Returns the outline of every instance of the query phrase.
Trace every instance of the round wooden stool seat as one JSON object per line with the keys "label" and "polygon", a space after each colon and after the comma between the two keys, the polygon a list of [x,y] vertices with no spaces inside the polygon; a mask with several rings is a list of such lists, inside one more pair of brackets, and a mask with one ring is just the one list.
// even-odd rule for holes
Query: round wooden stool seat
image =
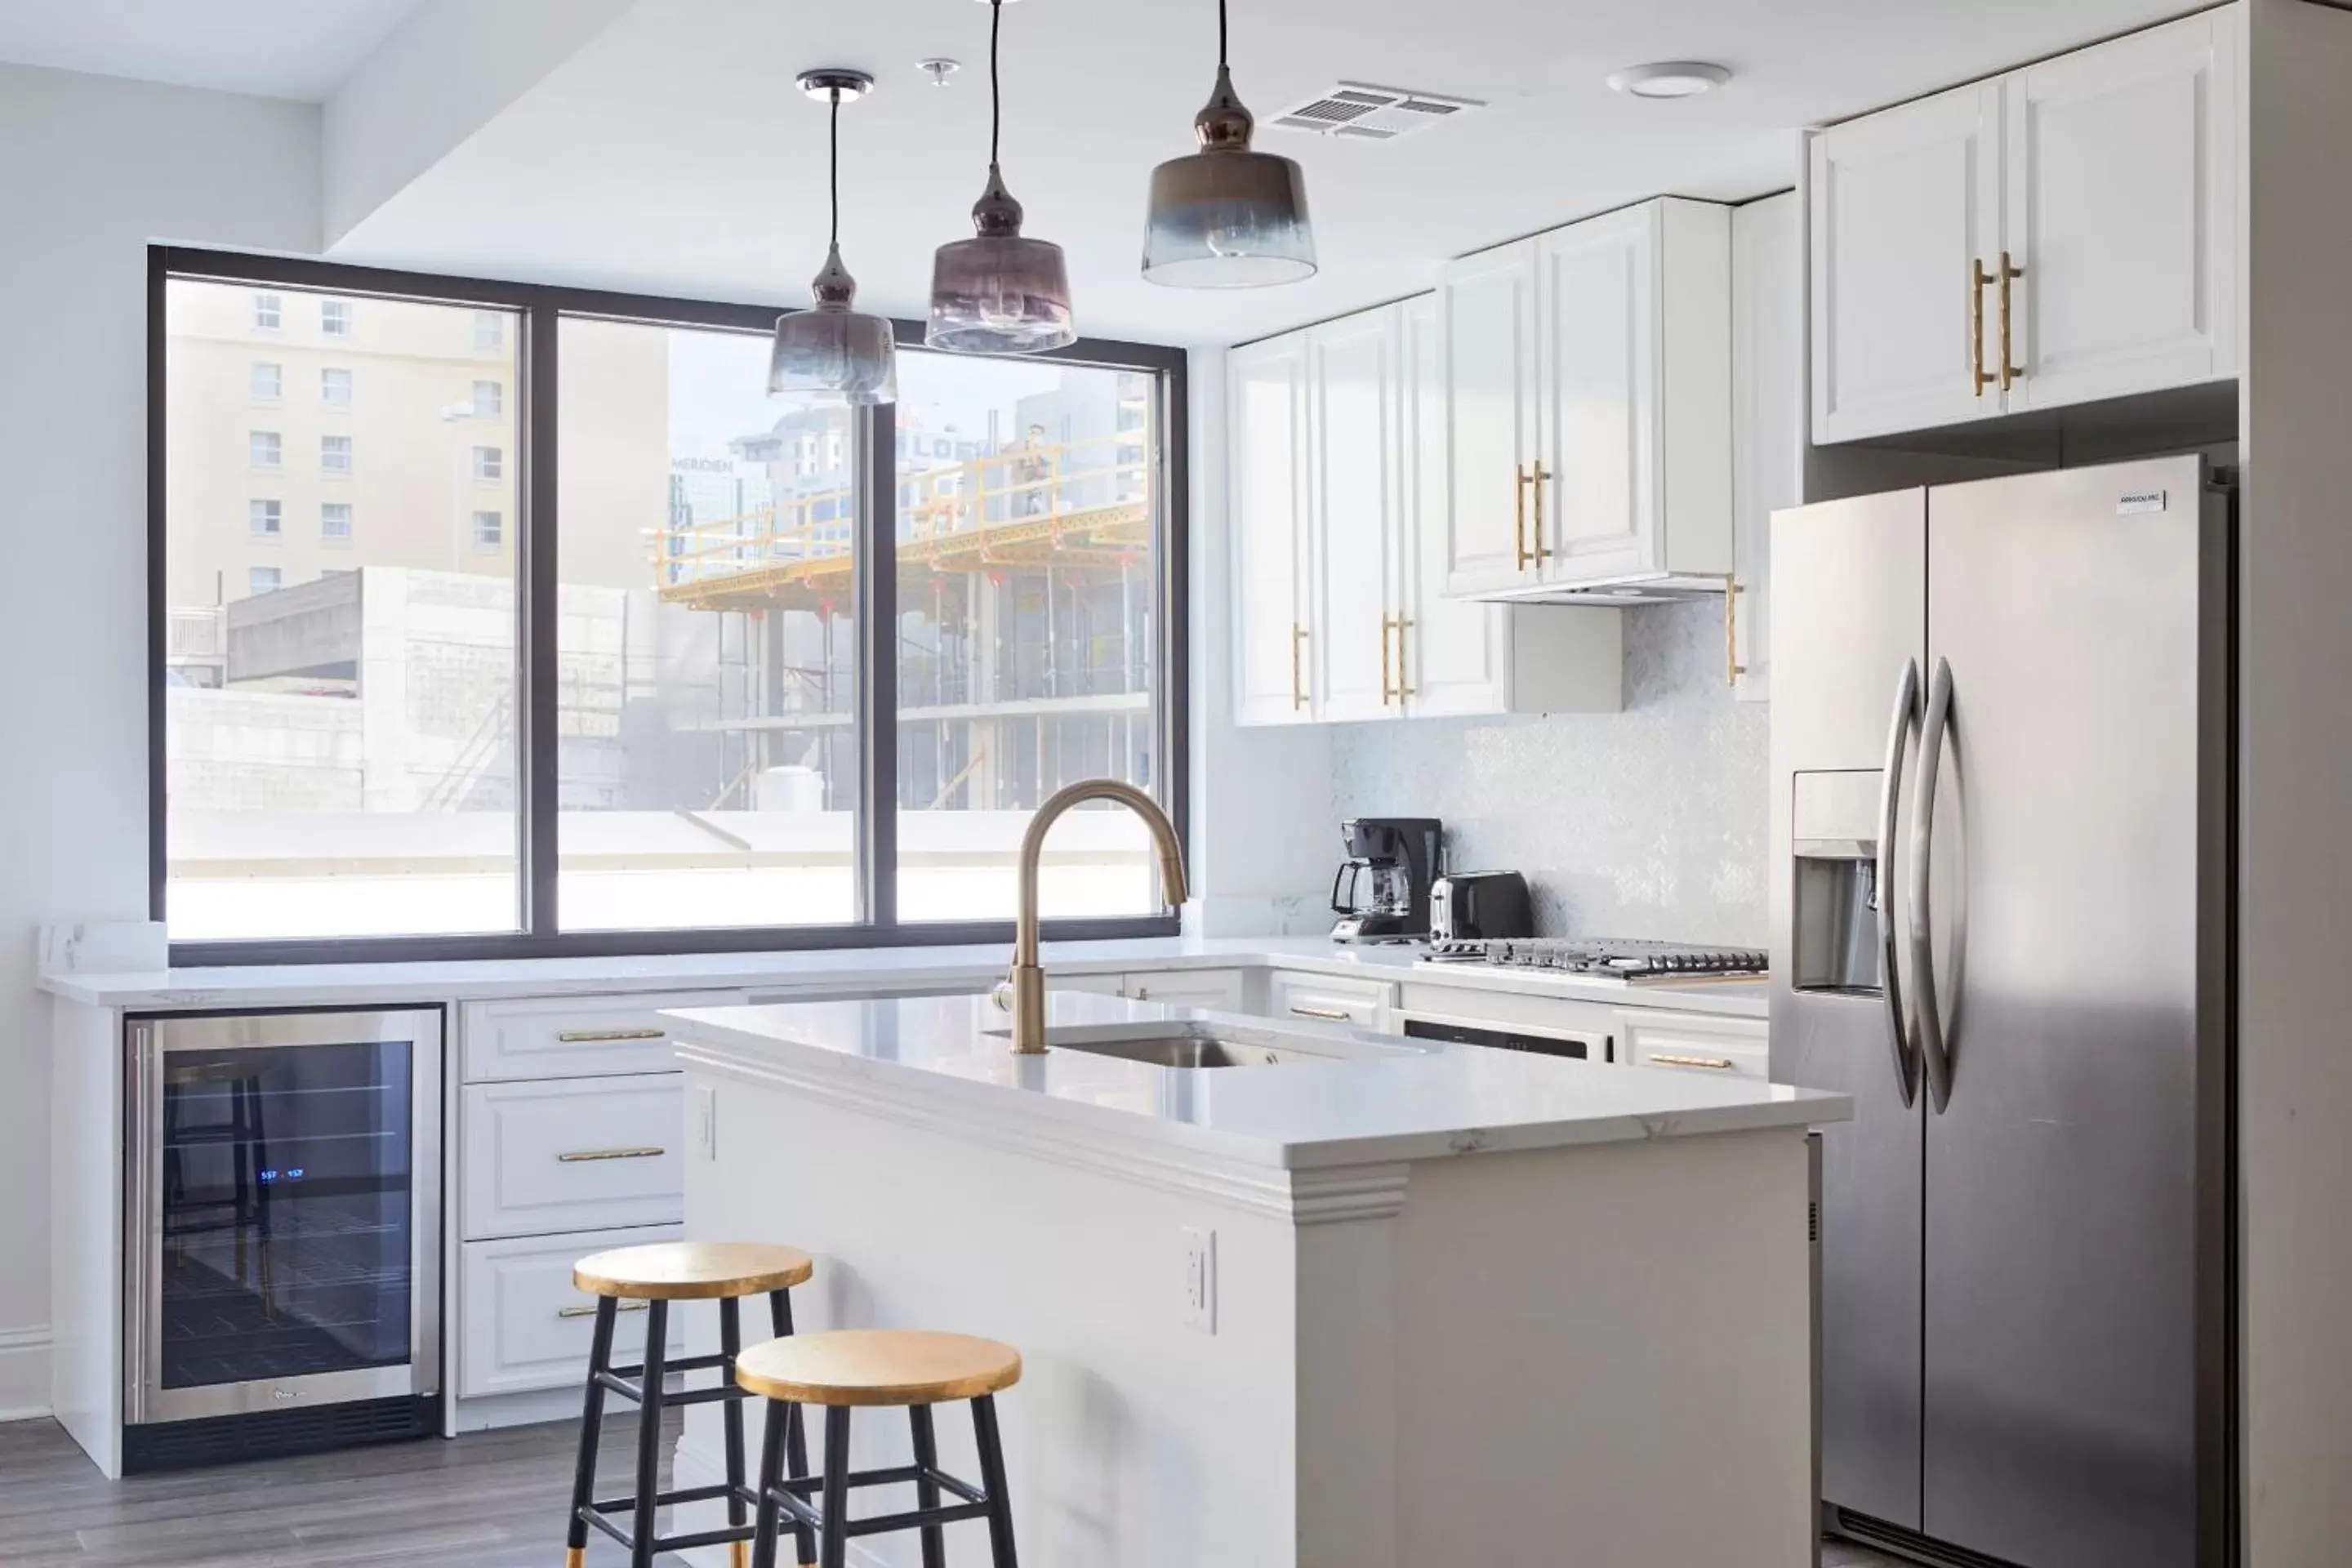
{"label": "round wooden stool seat", "polygon": [[643,1245],[604,1251],[580,1259],[575,1265],[572,1280],[579,1289],[596,1296],[657,1300],[730,1299],[771,1292],[800,1284],[810,1279],[814,1265],[809,1256],[793,1247],[765,1243],[688,1241]]}
{"label": "round wooden stool seat", "polygon": [[850,1330],[774,1339],[744,1350],[736,1361],[737,1384],[751,1393],[772,1400],[836,1407],[913,1405],[981,1398],[1014,1384],[1022,1373],[1019,1352],[999,1342],[952,1333],[910,1331]]}

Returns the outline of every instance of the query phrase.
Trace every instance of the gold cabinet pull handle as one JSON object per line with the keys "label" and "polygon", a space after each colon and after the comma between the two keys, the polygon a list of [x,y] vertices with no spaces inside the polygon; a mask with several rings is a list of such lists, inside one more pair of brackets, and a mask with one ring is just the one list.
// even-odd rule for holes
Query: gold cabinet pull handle
{"label": "gold cabinet pull handle", "polygon": [[597,1043],[661,1039],[666,1037],[666,1030],[656,1027],[562,1031],[556,1036],[558,1041],[563,1043]]}
{"label": "gold cabinet pull handle", "polygon": [[1292,1005],[1288,1009],[1291,1014],[1303,1017],[1333,1022],[1348,1022],[1350,1016],[1343,1010]]}
{"label": "gold cabinet pull handle", "polygon": [[2012,327],[2012,282],[2024,276],[2024,269],[2013,265],[2011,252],[2004,250],[2000,254],[1999,283],[1999,331],[2000,352],[2000,383],[2004,392],[2011,390],[2016,380],[2024,376],[2027,371],[2013,364]]}
{"label": "gold cabinet pull handle", "polygon": [[1730,1070],[1738,1065],[1729,1058],[1694,1056],[1666,1053],[1654,1053],[1648,1059],[1651,1064],[1716,1070]]}
{"label": "gold cabinet pull handle", "polygon": [[1529,560],[1538,567],[1553,554],[1545,542],[1544,505],[1544,484],[1558,476],[1546,470],[1539,458],[1531,468],[1529,477],[1533,495],[1532,547],[1529,552]]}
{"label": "gold cabinet pull handle", "polygon": [[1393,617],[1383,616],[1381,623],[1381,698],[1383,708],[1390,705],[1397,699],[1391,679],[1390,654],[1390,635],[1396,622]]}
{"label": "gold cabinet pull handle", "polygon": [[1414,624],[1412,619],[1401,616],[1395,619],[1396,659],[1395,683],[1398,703],[1401,708],[1407,700],[1416,695],[1415,689],[1407,683],[1405,638],[1407,630]]}
{"label": "gold cabinet pull handle", "polygon": [[1305,628],[1295,622],[1292,630],[1291,655],[1291,671],[1293,679],[1294,710],[1301,710],[1307,706],[1302,674],[1302,646],[1309,635]]}
{"label": "gold cabinet pull handle", "polygon": [[1994,280],[1979,258],[1971,258],[1969,274],[1971,374],[1973,395],[1980,399],[1994,378],[1985,368],[1984,340],[1984,292]]}
{"label": "gold cabinet pull handle", "polygon": [[561,1152],[556,1156],[557,1162],[568,1163],[653,1158],[664,1155],[667,1151],[662,1146],[639,1146],[635,1147]]}
{"label": "gold cabinet pull handle", "polygon": [[1525,465],[1515,464],[1515,569],[1524,573],[1530,560],[1527,546],[1527,494],[1529,479]]}
{"label": "gold cabinet pull handle", "polygon": [[1743,590],[1734,575],[1727,574],[1725,577],[1724,610],[1725,661],[1727,686],[1735,686],[1748,668],[1738,660],[1737,609],[1738,597]]}
{"label": "gold cabinet pull handle", "polygon": [[[572,1319],[593,1316],[597,1310],[595,1304],[577,1304],[559,1308],[555,1315],[560,1319]],[[649,1303],[646,1301],[623,1301],[615,1308],[618,1312],[642,1312],[648,1309]]]}

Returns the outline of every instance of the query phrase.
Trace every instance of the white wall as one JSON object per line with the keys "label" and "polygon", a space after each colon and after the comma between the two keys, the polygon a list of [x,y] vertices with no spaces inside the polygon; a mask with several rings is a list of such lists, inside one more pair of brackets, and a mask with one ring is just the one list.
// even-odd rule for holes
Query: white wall
{"label": "white wall", "polygon": [[1210,936],[1284,934],[1328,929],[1329,919],[1321,897],[1339,857],[1338,824],[1329,808],[1330,740],[1327,726],[1238,728],[1233,721],[1232,611],[1234,602],[1227,522],[1226,354],[1221,350],[1194,350],[1189,354],[1189,462],[1191,501],[1191,855],[1197,907],[1187,913],[1191,930]]}
{"label": "white wall", "polygon": [[2352,1299],[2352,1037],[2340,979],[2352,919],[2352,834],[2344,818],[2352,785],[2352,618],[2345,609],[2352,574],[2352,510],[2345,458],[2345,367],[2352,362],[2352,307],[2345,294],[2345,258],[2352,252],[2352,206],[2344,198],[2344,169],[2352,147],[2352,14],[2291,0],[2253,0],[2249,11],[2249,262],[2241,601],[2242,781],[2241,1105],[2246,1538],[2251,1568],[2312,1568],[2343,1562],[2352,1531],[2352,1355],[2344,1347]]}
{"label": "white wall", "polygon": [[150,239],[312,253],[320,244],[319,110],[311,106],[0,65],[0,531],[11,555],[0,576],[0,733],[10,742],[0,784],[0,1414],[46,1405],[48,1006],[32,988],[34,929],[42,921],[147,916],[147,620],[145,598],[145,247]]}

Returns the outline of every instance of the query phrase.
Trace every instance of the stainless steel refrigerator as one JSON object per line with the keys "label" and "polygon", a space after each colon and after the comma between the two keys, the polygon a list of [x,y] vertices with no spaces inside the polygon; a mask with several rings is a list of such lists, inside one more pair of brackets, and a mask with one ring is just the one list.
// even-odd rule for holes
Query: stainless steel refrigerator
{"label": "stainless steel refrigerator", "polygon": [[2207,1568],[2231,1561],[2234,1527],[2231,1269],[2231,495],[2199,457],[2182,457],[1869,496],[1778,513],[1772,533],[1773,1079],[1853,1095],[1855,1119],[1822,1132],[1821,1468],[1831,1527],[1929,1561],[2056,1568]]}

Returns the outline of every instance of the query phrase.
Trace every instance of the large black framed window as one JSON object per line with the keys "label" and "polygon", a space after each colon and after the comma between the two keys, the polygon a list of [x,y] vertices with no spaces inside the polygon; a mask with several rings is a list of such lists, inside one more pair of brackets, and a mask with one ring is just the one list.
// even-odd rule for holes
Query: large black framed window
{"label": "large black framed window", "polygon": [[[150,545],[152,902],[180,963],[564,955],[1009,940],[1014,849],[1035,805],[1062,784],[1106,774],[1142,785],[1185,827],[1185,363],[1182,351],[1090,340],[1034,359],[946,356],[902,347],[900,403],[874,409],[795,407],[763,395],[772,308],[633,296],[158,247],[150,257]],[[1087,809],[1056,826],[1042,873],[1050,937],[1167,934],[1147,839],[1127,813]]]}

